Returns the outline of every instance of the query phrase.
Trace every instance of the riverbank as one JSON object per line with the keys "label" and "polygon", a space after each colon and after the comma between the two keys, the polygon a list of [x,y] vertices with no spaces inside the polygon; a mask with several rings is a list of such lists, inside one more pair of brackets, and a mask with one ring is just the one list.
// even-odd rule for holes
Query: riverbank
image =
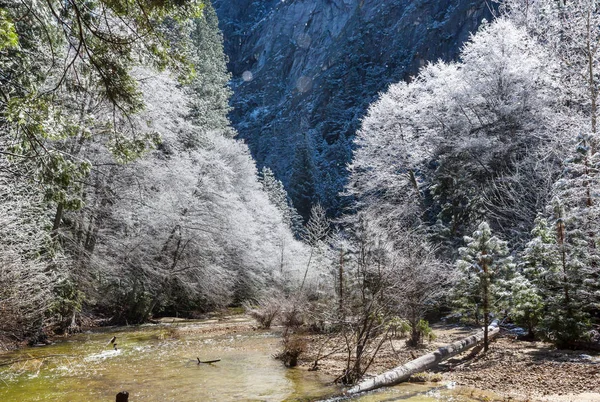
{"label": "riverbank", "polygon": [[[470,350],[445,362],[437,368],[417,376],[412,381],[432,381],[450,383],[456,386],[487,391],[499,396],[496,400],[525,401],[557,401],[600,402],[600,354],[587,351],[557,350],[550,343],[520,341],[506,333],[499,336],[492,344],[487,354],[481,353],[470,359],[464,358],[470,354]],[[472,328],[443,326],[434,326],[435,340],[418,349],[405,347],[405,339],[398,339],[385,343],[369,370],[368,374],[375,375],[405,363],[413,359],[471,334],[476,330]],[[308,351],[301,361],[301,368],[310,369],[316,356],[328,353],[320,349],[326,337],[319,335],[307,335]],[[342,353],[335,353],[319,362],[319,368],[333,378],[339,375],[344,369],[347,356]],[[495,400],[487,395],[484,400]]]}
{"label": "riverbank", "polygon": [[513,399],[559,401],[600,401],[600,355],[589,351],[565,350],[555,349],[550,343],[517,341],[508,337],[500,337],[492,346],[489,352],[463,364],[446,366],[447,371],[443,373],[444,379],[454,381],[458,384],[477,388],[486,389]]}
{"label": "riverbank", "polygon": [[[13,358],[36,356],[36,360],[28,360],[26,365],[16,364],[5,372],[6,381],[12,386],[20,375],[27,376],[31,374],[29,366],[35,363],[33,373],[42,373],[38,379],[23,380],[23,387],[27,387],[26,383],[44,378],[44,368],[50,368],[49,379],[62,369],[70,382],[94,369],[94,377],[111,377],[106,382],[111,389],[119,388],[135,390],[138,385],[129,377],[132,361],[139,360],[138,370],[145,373],[143,379],[163,378],[165,371],[181,381],[181,377],[193,384],[193,372],[188,373],[196,357],[225,359],[217,366],[224,371],[237,365],[240,358],[248,359],[246,368],[250,374],[263,367],[270,367],[269,375],[293,378],[296,384],[305,384],[301,378],[312,377],[308,391],[304,386],[294,395],[315,394],[318,387],[325,387],[343,372],[347,356],[342,350],[328,355],[338,343],[326,335],[302,334],[307,346],[306,352],[300,356],[300,369],[286,370],[273,357],[281,347],[282,327],[275,327],[270,330],[261,330],[252,319],[244,314],[223,314],[200,320],[164,318],[155,321],[157,325],[149,324],[137,327],[122,327],[100,328],[88,333],[54,339],[55,345],[13,352]],[[465,395],[470,400],[546,401],[551,402],[583,401],[600,402],[600,354],[582,351],[556,350],[548,343],[518,341],[508,334],[504,334],[491,344],[490,352],[468,359],[464,359],[468,352],[443,363],[439,368],[414,377],[412,381],[428,381],[424,386],[412,386],[412,390],[436,388],[457,388],[452,395]],[[373,375],[383,372],[473,333],[477,329],[448,325],[433,325],[436,339],[419,349],[405,347],[406,339],[395,339],[384,343],[368,374]],[[117,336],[121,354],[109,354],[112,347],[105,344],[113,335]],[[318,371],[309,372],[316,358],[329,355],[319,360]],[[403,392],[407,387],[396,387],[391,392]],[[112,372],[122,373],[122,378],[112,378]],[[153,367],[158,355],[162,366]],[[60,356],[46,359],[46,355]],[[374,396],[370,400],[381,400]]]}

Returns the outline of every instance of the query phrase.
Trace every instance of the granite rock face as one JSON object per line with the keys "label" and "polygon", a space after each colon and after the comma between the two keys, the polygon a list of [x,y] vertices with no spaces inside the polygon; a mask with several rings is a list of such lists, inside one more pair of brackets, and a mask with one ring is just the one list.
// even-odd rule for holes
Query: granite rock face
{"label": "granite rock face", "polygon": [[306,216],[312,202],[320,202],[334,215],[343,210],[346,200],[340,194],[346,181],[346,166],[352,155],[352,139],[368,106],[390,83],[409,78],[428,61],[455,59],[462,44],[483,20],[493,18],[493,3],[482,0],[213,0],[224,35],[234,91],[232,121],[242,138],[247,142],[259,166],[269,166],[286,187],[300,213]]}

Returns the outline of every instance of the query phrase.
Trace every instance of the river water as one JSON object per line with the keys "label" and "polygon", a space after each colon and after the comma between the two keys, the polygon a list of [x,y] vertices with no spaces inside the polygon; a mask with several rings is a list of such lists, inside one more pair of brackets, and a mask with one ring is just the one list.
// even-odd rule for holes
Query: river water
{"label": "river water", "polygon": [[[129,401],[171,401],[175,402],[208,401],[311,401],[324,399],[340,393],[341,388],[327,383],[331,380],[318,372],[310,372],[300,369],[287,369],[271,356],[279,347],[280,338],[275,333],[260,331],[245,331],[222,333],[199,330],[216,324],[216,320],[208,321],[121,328],[79,334],[49,346],[25,348],[8,354],[0,355],[0,402],[42,401],[80,402],[95,401],[114,401],[116,393],[126,389],[130,394]],[[468,392],[437,384],[422,385],[405,384],[382,391],[372,393],[351,400],[364,401],[471,401]],[[196,364],[197,356],[202,360],[222,359],[214,364]],[[243,323],[248,318],[228,318],[230,324]],[[117,351],[107,342],[116,335]]]}

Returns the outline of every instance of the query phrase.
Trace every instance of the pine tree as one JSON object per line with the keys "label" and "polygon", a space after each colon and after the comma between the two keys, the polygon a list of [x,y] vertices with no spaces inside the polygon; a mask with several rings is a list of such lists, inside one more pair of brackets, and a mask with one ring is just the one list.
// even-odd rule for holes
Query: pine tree
{"label": "pine tree", "polygon": [[315,193],[315,181],[313,175],[313,162],[305,139],[297,146],[292,166],[292,171],[289,185],[291,190],[290,195],[300,215],[307,219],[310,214],[313,201],[313,196]]}
{"label": "pine tree", "polygon": [[293,206],[291,201],[281,181],[275,178],[274,174],[271,169],[267,167],[263,167],[259,174],[259,180],[262,184],[263,188],[272,204],[276,206],[281,213],[285,224],[289,227],[297,238],[300,239],[304,231],[301,217]]}
{"label": "pine tree", "polygon": [[565,177],[556,183],[556,195],[564,204],[565,217],[566,243],[570,246],[572,264],[577,267],[581,281],[581,295],[584,309],[589,311],[600,306],[600,241],[599,237],[600,231],[600,174],[600,156],[595,150],[593,144],[595,139],[593,134],[588,136],[580,136],[575,157],[568,161]]}
{"label": "pine tree", "polygon": [[550,338],[560,347],[582,338],[589,327],[589,313],[598,307],[600,299],[600,288],[598,284],[600,273],[600,253],[598,239],[600,228],[600,209],[597,198],[600,187],[600,167],[597,154],[590,147],[591,138],[587,136],[580,136],[575,156],[567,161],[564,175],[555,185],[552,206],[552,222],[555,228],[556,244],[556,252],[558,260],[557,268],[549,269],[545,272],[546,287],[549,293],[545,295],[547,314],[544,324]]}
{"label": "pine tree", "polygon": [[530,338],[534,337],[537,330],[541,325],[547,312],[547,301],[553,291],[556,276],[559,272],[560,266],[560,258],[557,246],[556,235],[545,218],[539,217],[535,220],[535,226],[531,233],[532,238],[527,244],[521,255],[520,272],[512,282],[513,299],[510,313],[517,323],[528,328]]}
{"label": "pine tree", "polygon": [[527,327],[528,332],[528,336],[531,340],[535,338],[536,331],[542,319],[544,304],[537,287],[524,276],[520,273],[517,273],[509,284],[512,293],[511,306],[511,316],[517,324]]}
{"label": "pine tree", "polygon": [[230,111],[229,100],[232,92],[228,85],[231,77],[227,69],[227,59],[223,49],[223,37],[218,25],[218,21],[216,13],[209,1],[204,6],[202,16],[194,20],[191,35],[193,50],[193,61],[197,74],[190,86],[193,96],[190,114],[193,123],[205,131],[215,130],[232,138],[236,134],[230,127],[228,116]]}
{"label": "pine tree", "polygon": [[503,297],[502,290],[506,287],[506,283],[513,270],[512,258],[507,258],[508,252],[507,243],[492,235],[488,222],[482,222],[473,233],[472,237],[465,236],[464,240],[467,246],[459,249],[460,258],[456,261],[459,272],[459,279],[454,289],[457,304],[462,311],[474,312],[478,322],[478,311],[481,305],[484,324],[484,348],[487,352],[489,343],[488,336],[488,329],[491,313],[497,311],[500,305],[499,299]]}

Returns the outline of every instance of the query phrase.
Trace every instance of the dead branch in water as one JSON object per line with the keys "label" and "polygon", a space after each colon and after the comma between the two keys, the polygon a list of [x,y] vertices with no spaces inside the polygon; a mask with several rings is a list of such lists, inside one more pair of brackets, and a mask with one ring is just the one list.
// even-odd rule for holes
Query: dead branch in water
{"label": "dead branch in water", "polygon": [[210,364],[215,363],[221,361],[221,359],[217,359],[213,360],[201,361],[197,356],[198,365],[201,364]]}

